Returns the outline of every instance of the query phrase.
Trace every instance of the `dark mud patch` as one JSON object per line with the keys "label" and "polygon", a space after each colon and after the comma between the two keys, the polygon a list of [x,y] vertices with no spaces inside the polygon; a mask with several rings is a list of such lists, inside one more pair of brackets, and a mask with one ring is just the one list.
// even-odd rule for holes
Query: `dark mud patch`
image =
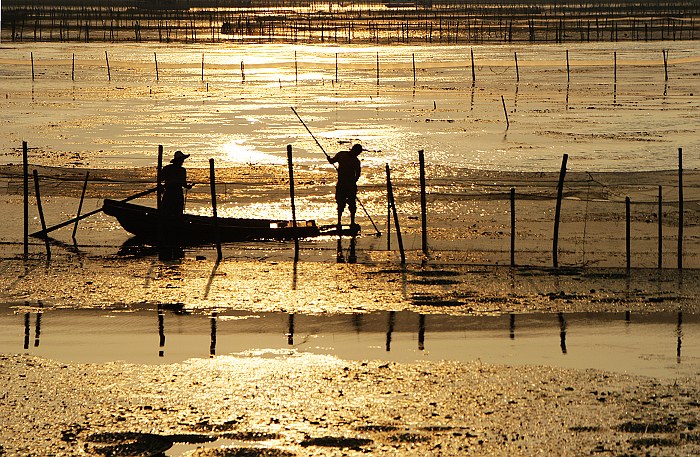
{"label": "dark mud patch", "polygon": [[409,272],[414,276],[423,277],[450,277],[459,276],[463,273],[457,271],[449,270],[420,270],[416,271]]}
{"label": "dark mud patch", "polygon": [[342,437],[324,436],[325,437],[308,438],[299,443],[304,447],[314,446],[325,447],[346,448],[354,450],[361,450],[361,447],[374,443],[371,439],[355,438]]}
{"label": "dark mud patch", "polygon": [[680,442],[674,439],[657,437],[649,437],[647,438],[642,438],[630,440],[630,445],[636,448],[653,447],[661,447],[678,446]]}

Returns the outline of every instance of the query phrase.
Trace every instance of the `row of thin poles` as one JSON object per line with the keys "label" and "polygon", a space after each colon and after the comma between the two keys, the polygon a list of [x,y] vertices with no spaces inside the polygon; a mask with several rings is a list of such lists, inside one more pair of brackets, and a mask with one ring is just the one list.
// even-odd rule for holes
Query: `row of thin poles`
{"label": "row of thin poles", "polygon": [[[473,49],[470,50],[471,83],[476,84],[476,67],[477,65]],[[668,67],[669,51],[664,49],[662,54],[664,69],[664,80],[668,82]],[[567,82],[571,82],[571,66],[569,49],[565,53],[567,76]],[[413,85],[416,86],[418,82],[417,75],[415,53],[412,53],[411,59],[412,61]],[[299,64],[297,54],[297,50],[294,53],[295,85],[299,83]],[[380,86],[380,53],[376,52],[376,84]],[[111,81],[111,70],[108,51],[105,50],[105,62],[108,81]],[[514,54],[514,66],[516,74],[516,81],[520,82],[520,74],[517,50]],[[613,79],[616,84],[617,81],[617,51],[613,51]],[[339,83],[339,54],[335,52],[335,73],[334,82]],[[30,52],[31,73],[32,81],[36,80],[35,67],[35,61],[33,52]],[[156,81],[160,81],[160,74],[157,53],[154,52],[154,61]],[[202,53],[201,64],[201,80],[205,81],[205,53]],[[75,81],[75,53],[72,54],[71,76],[71,80]],[[241,79],[243,83],[246,79],[245,72],[245,65],[242,59],[240,65]]]}
{"label": "row of thin poles", "polygon": [[[86,173],[76,218],[47,228],[42,205],[38,172],[35,168],[32,173],[34,182],[36,203],[39,214],[42,230],[33,234],[44,238],[47,258],[51,259],[51,252],[48,233],[57,229],[73,223],[73,239],[75,239],[78,222],[83,219],[101,210],[96,210],[85,214],[81,214],[84,199],[89,178],[89,172]],[[402,264],[407,263],[401,234],[399,218],[393,190],[390,168],[387,163],[386,168],[387,194],[387,250],[391,250],[391,222],[393,217]],[[559,268],[559,233],[564,186],[568,159],[568,154],[564,154],[557,186],[552,252],[552,268]],[[428,242],[427,199],[424,150],[419,150],[419,159],[421,226],[421,242],[422,252],[425,257],[429,256]],[[677,267],[680,271],[683,267],[683,242],[684,212],[683,177],[683,150],[678,148],[678,202],[679,208],[677,260]],[[24,256],[27,260],[29,253],[29,170],[27,142],[23,142],[24,238]],[[211,201],[218,261],[222,259],[221,241],[219,236],[214,159],[209,159]],[[510,218],[511,228],[510,251],[510,265],[516,267],[516,188],[510,188]],[[290,196],[293,228],[297,228],[296,213],[292,145],[287,145],[287,152],[290,186]],[[626,215],[626,269],[631,270],[631,198],[625,197]],[[663,211],[662,186],[658,188],[658,268],[662,268]],[[158,161],[157,176],[160,176],[163,160],[163,145],[158,147]],[[294,230],[294,260],[299,261],[299,239]],[[160,209],[162,186],[157,178],[157,204]],[[142,196],[150,192],[146,191],[128,197],[125,201]]]}

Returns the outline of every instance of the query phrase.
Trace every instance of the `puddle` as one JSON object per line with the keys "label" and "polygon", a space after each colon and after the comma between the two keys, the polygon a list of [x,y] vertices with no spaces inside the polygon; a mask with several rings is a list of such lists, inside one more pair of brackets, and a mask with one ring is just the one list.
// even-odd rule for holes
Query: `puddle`
{"label": "puddle", "polygon": [[451,360],[458,361],[479,360],[488,364],[539,365],[580,369],[593,368],[616,372],[668,378],[700,375],[700,315],[681,313],[632,314],[624,313],[519,314],[487,317],[439,315],[423,315],[409,311],[362,314],[310,315],[275,313],[252,314],[244,311],[227,311],[214,314],[185,314],[163,309],[107,310],[20,308],[4,306],[0,311],[0,352],[29,354],[65,362],[100,363],[120,360],[130,363],[153,364],[174,363],[193,358],[205,358],[234,354],[260,357],[276,356],[289,350],[326,354],[349,360],[381,360],[401,362]]}

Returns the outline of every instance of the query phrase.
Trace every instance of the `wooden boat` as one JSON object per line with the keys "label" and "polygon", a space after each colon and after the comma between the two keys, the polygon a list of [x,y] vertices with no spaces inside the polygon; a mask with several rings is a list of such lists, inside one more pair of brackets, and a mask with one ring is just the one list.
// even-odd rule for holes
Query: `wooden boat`
{"label": "wooden boat", "polygon": [[[212,243],[216,241],[217,230],[221,242],[245,241],[254,240],[290,240],[296,237],[301,238],[316,237],[326,235],[337,235],[337,225],[317,226],[314,220],[296,220],[296,228],[291,220],[282,220],[229,218],[219,217],[215,228],[214,217],[185,214],[182,237],[184,244],[191,245]],[[159,237],[159,223],[158,210],[154,208],[105,198],[102,209],[105,214],[115,217],[124,229],[138,238],[149,244],[157,244]],[[343,228],[343,236],[356,236],[361,228],[356,225],[351,228],[347,226]]]}

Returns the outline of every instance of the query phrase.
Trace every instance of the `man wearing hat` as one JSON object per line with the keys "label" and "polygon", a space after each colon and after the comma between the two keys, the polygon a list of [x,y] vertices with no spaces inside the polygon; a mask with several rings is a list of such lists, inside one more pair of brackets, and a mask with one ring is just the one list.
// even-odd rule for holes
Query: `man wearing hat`
{"label": "man wearing hat", "polygon": [[328,157],[328,161],[332,164],[338,164],[337,169],[338,180],[337,180],[335,197],[336,197],[338,216],[338,222],[339,232],[341,229],[341,217],[346,205],[347,205],[350,212],[351,222],[351,226],[355,225],[357,182],[361,173],[361,164],[358,157],[364,149],[361,144],[356,144],[348,151],[340,151],[333,157]]}
{"label": "man wearing hat", "polygon": [[187,183],[187,177],[186,170],[183,166],[184,160],[190,156],[178,150],[169,164],[162,168],[158,181],[163,183],[164,191],[160,206],[160,210],[163,216],[164,228],[163,239],[160,243],[167,249],[181,251],[182,241],[182,226],[184,222],[183,216],[184,212],[184,201],[183,188],[191,189],[192,185]]}

